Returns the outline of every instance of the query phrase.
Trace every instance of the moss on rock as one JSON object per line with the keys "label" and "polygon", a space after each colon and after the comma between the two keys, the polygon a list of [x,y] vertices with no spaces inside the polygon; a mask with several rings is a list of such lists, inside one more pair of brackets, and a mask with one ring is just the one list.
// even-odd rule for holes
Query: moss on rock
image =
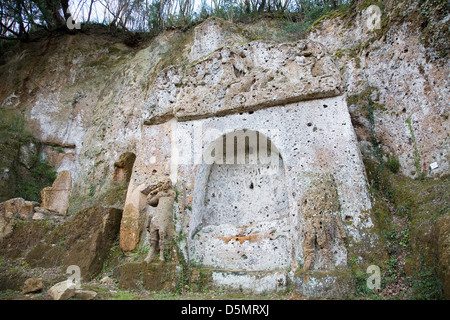
{"label": "moss on rock", "polygon": [[22,257],[33,247],[39,244],[40,241],[44,239],[47,234],[53,227],[50,222],[42,221],[25,221],[17,220],[14,226],[13,232],[6,238],[0,241],[0,255],[5,258],[12,259],[17,259]]}
{"label": "moss on rock", "polygon": [[[380,266],[385,280],[384,285],[388,286],[392,280],[387,279],[393,277],[408,287],[409,292],[405,294],[412,298],[425,299],[438,299],[448,295],[449,290],[448,255],[448,236],[445,229],[448,223],[450,215],[449,205],[450,201],[450,178],[446,176],[439,179],[426,178],[422,179],[413,179],[398,173],[394,173],[385,165],[372,160],[365,159],[366,172],[372,186],[371,190],[373,197],[372,217],[376,227],[376,231],[384,244],[384,251],[389,255],[373,260],[375,265]],[[356,271],[355,275],[360,274],[364,271],[360,266]]]}
{"label": "moss on rock", "polygon": [[11,198],[20,197],[27,200],[40,201],[40,193],[41,189],[52,184],[56,177],[56,174],[52,167],[43,159],[40,156],[42,145],[26,128],[25,120],[21,112],[15,109],[12,110],[0,108],[0,202],[4,201]]}
{"label": "moss on rock", "polygon": [[46,235],[45,239],[30,250],[25,259],[28,263],[34,267],[47,267],[76,265],[80,267],[82,279],[89,280],[102,271],[104,262],[107,257],[112,246],[116,240],[119,232],[122,211],[118,209],[99,207],[85,209],[80,211],[70,220],[59,225]]}

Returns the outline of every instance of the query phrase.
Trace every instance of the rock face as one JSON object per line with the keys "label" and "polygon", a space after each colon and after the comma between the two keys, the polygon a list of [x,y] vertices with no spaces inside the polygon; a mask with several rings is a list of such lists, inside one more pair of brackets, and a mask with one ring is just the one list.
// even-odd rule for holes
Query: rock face
{"label": "rock face", "polygon": [[[368,213],[371,207],[362,162],[345,100],[342,96],[340,75],[331,58],[320,44],[310,41],[281,44],[259,41],[231,46],[214,42],[214,51],[185,66],[172,66],[160,71],[153,84],[149,102],[144,110],[145,124],[142,130],[142,138],[136,149],[136,158],[129,186],[121,228],[121,248],[125,251],[133,251],[144,236],[143,223],[149,210],[141,191],[152,181],[164,175],[170,176],[178,191],[177,204],[174,209],[178,232],[186,237],[185,253],[190,262],[221,271],[226,278],[223,282],[220,275],[213,277],[216,284],[237,287],[248,281],[256,290],[256,282],[249,280],[255,277],[266,283],[264,287],[277,288],[291,276],[285,270],[295,270],[305,264],[304,235],[304,218],[307,208],[303,201],[309,192],[307,187],[314,177],[327,176],[334,186],[329,193],[334,195],[333,212],[327,213],[337,221],[347,221],[345,227],[340,222],[341,229],[326,233],[326,259],[318,256],[314,268],[328,270],[348,263],[345,245],[346,236],[357,243],[361,238],[361,230],[369,230],[374,226]],[[193,48],[200,47],[200,37],[194,36]],[[210,21],[195,29],[195,33],[203,30]],[[241,272],[231,277],[229,272],[237,270]],[[317,190],[319,198],[324,190]]]}
{"label": "rock face", "polygon": [[[349,17],[331,14],[335,19],[323,19],[313,27],[306,39],[282,43],[255,36],[219,19],[209,19],[188,32],[170,31],[156,37],[148,47],[134,50],[114,42],[85,40],[81,34],[65,37],[63,45],[52,40],[43,48],[33,43],[47,59],[37,60],[33,54],[25,64],[22,56],[0,68],[6,83],[17,83],[21,91],[13,92],[2,83],[0,87],[2,106],[24,109],[29,126],[45,144],[44,153],[60,173],[53,186],[42,191],[43,208],[63,215],[67,212],[69,195],[80,204],[81,210],[29,248],[26,243],[26,261],[34,266],[80,265],[82,277],[90,278],[100,271],[107,253],[120,228],[120,248],[128,255],[148,245],[144,224],[152,210],[145,202],[144,188],[163,177],[170,177],[176,195],[173,211],[178,249],[188,263],[200,265],[211,271],[211,282],[233,288],[278,290],[293,282],[297,292],[312,297],[334,297],[352,290],[353,283],[346,287],[348,262],[370,255],[381,239],[377,235],[363,159],[372,158],[377,141],[383,141],[383,152],[398,156],[401,173],[418,178],[423,173],[437,178],[448,173],[448,59],[431,58],[412,22],[405,21],[392,28],[387,27],[387,11],[371,5]],[[137,279],[152,288],[157,286],[165,266],[143,266],[139,263],[126,265],[121,282],[124,288]],[[129,182],[123,210],[99,206],[89,208],[92,199],[99,199],[110,186],[124,186]],[[0,238],[10,234],[14,224],[12,216],[30,220],[32,215],[9,209],[0,209]],[[446,229],[439,229],[440,276],[448,286]],[[35,147],[29,145],[18,149],[21,165],[27,167]],[[10,165],[1,163],[0,178],[7,176]],[[40,61],[54,61],[54,73],[47,73],[48,65]],[[22,78],[6,68],[24,69]]]}
{"label": "rock face", "polygon": [[231,23],[218,19],[212,18],[207,23],[197,26],[194,36],[194,42],[190,48],[189,61],[195,61],[200,60],[214,51],[225,45],[227,46],[231,46],[248,41],[247,37],[243,34],[239,33],[236,26]]}
{"label": "rock face", "polygon": [[[340,18],[332,19],[325,19],[309,34],[308,39],[319,42],[325,46],[337,65],[342,71],[342,76],[346,85],[348,98],[357,98],[365,94],[371,96],[376,107],[373,111],[375,131],[378,138],[383,144],[385,151],[398,156],[401,165],[400,170],[405,174],[412,177],[420,176],[421,171],[430,176],[441,176],[449,171],[448,152],[450,123],[447,104],[449,98],[448,81],[449,59],[437,59],[436,54],[426,48],[417,21],[411,11],[415,8],[402,1],[391,1],[380,17],[386,25],[399,19],[399,12],[403,15],[405,21],[390,28],[369,30],[373,17],[373,6],[367,8],[353,18],[350,24],[344,23]],[[356,101],[351,111],[360,144],[371,143],[370,124],[367,118],[367,106],[359,99],[348,99]],[[430,164],[435,162],[439,163],[439,168],[431,169]]]}
{"label": "rock face", "polygon": [[72,180],[70,171],[60,171],[55,181],[53,182],[52,187],[47,187],[42,189],[41,193],[42,203],[42,207],[48,210],[56,212],[60,215],[65,215],[69,206],[69,197],[71,192],[72,186]]}

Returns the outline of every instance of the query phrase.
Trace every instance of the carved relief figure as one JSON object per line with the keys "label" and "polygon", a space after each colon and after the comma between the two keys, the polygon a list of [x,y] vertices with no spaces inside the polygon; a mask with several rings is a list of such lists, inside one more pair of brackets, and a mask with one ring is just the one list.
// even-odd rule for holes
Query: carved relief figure
{"label": "carved relief figure", "polygon": [[151,206],[156,208],[153,213],[149,215],[148,221],[146,227],[149,232],[150,247],[149,252],[145,260],[146,263],[150,263],[153,259],[159,246],[159,252],[160,250],[159,260],[164,261],[164,250],[167,242],[172,238],[173,220],[173,207],[175,199],[175,193],[172,187],[172,184],[169,178],[166,177],[155,184],[150,185],[141,192],[147,196],[147,203]]}
{"label": "carved relief figure", "polygon": [[314,263],[315,257],[321,255],[324,269],[330,269],[332,266],[332,261],[333,257],[332,248],[336,240],[346,240],[346,233],[342,221],[339,214],[339,204],[337,191],[334,179],[330,176],[326,176],[321,179],[314,182],[312,186],[306,190],[303,198],[302,209],[304,220],[304,239],[303,243],[304,261],[304,271],[309,270]]}

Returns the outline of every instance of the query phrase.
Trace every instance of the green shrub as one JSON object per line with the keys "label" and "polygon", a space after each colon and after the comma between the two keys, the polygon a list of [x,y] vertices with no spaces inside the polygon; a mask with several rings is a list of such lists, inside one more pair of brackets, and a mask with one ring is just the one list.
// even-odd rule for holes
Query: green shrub
{"label": "green shrub", "polygon": [[[10,178],[7,184],[8,191],[2,196],[13,197],[20,197],[28,200],[40,202],[41,198],[40,194],[43,187],[51,186],[56,177],[56,173],[46,160],[39,157],[40,142],[35,139],[26,127],[26,122],[22,114],[16,110],[12,110],[0,109],[0,160],[2,160],[2,164],[10,170]],[[36,153],[31,156],[30,167],[22,166],[19,162],[20,147],[28,145],[31,143],[38,146]]]}
{"label": "green shrub", "polygon": [[417,273],[416,277],[413,281],[413,298],[420,300],[439,300],[443,299],[443,287],[441,282],[434,268],[425,265],[424,259],[422,255],[421,260],[420,268]]}
{"label": "green shrub", "polygon": [[41,202],[41,190],[46,187],[51,186],[57,175],[56,171],[49,165],[45,159],[38,159],[35,166],[30,169],[28,174],[18,175],[17,179],[16,192],[16,196],[21,197],[27,200]]}
{"label": "green shrub", "polygon": [[387,158],[386,165],[392,173],[398,173],[400,168],[400,163],[398,157],[392,154],[387,154]]}

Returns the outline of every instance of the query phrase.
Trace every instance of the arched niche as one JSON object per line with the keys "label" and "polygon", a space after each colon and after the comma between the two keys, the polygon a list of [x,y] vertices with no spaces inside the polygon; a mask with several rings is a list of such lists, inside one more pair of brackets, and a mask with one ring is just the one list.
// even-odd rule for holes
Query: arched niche
{"label": "arched niche", "polygon": [[269,139],[258,131],[244,130],[237,130],[222,136],[208,146],[203,155],[203,162],[197,168],[194,190],[193,207],[190,223],[189,238],[189,255],[192,263],[215,269],[257,271],[286,269],[290,264],[290,254],[292,249],[290,243],[289,203],[284,165],[281,154]]}

